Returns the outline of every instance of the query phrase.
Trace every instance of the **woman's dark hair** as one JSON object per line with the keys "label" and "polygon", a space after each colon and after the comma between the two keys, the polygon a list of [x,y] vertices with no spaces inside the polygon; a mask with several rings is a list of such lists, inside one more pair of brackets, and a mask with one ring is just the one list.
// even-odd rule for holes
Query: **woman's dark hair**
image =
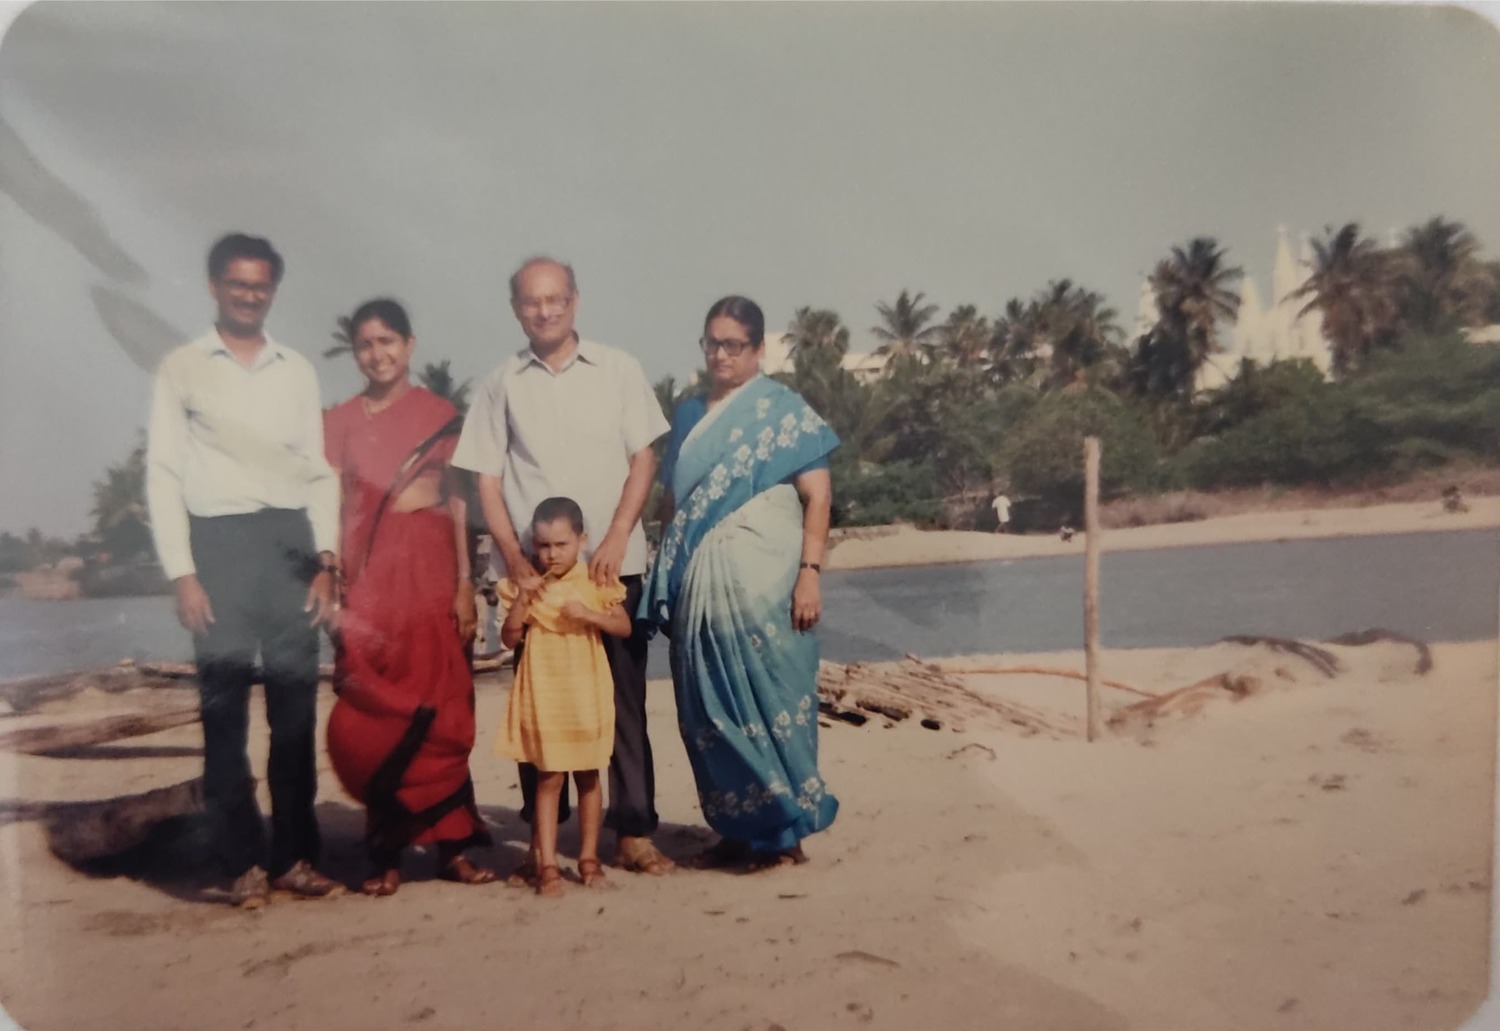
{"label": "woman's dark hair", "polygon": [[377,318],[403,338],[411,339],[412,331],[408,315],[402,305],[393,299],[385,298],[377,298],[365,302],[358,307],[350,318],[348,329],[351,343],[362,325],[371,319]]}
{"label": "woman's dark hair", "polygon": [[548,497],[537,506],[532,519],[532,527],[547,524],[560,519],[566,519],[575,533],[582,534],[584,530],[584,519],[580,506],[573,499],[566,497]]}
{"label": "woman's dark hair", "polygon": [[268,240],[239,233],[231,233],[218,240],[210,250],[207,262],[210,279],[217,281],[221,278],[230,262],[240,259],[265,261],[269,264],[273,285],[279,284],[284,270],[283,259]]}
{"label": "woman's dark hair", "polygon": [[705,333],[709,323],[720,317],[728,317],[745,327],[754,346],[758,347],[762,345],[764,338],[764,316],[762,310],[754,301],[742,296],[730,295],[719,300],[710,308],[704,323]]}

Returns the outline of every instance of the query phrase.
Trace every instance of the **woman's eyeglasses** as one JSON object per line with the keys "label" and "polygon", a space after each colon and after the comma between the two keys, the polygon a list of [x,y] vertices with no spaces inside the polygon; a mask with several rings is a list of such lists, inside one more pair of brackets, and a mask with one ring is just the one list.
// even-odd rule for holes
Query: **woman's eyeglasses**
{"label": "woman's eyeglasses", "polygon": [[716,340],[705,336],[699,340],[699,346],[705,355],[711,356],[716,349],[721,349],[728,357],[737,357],[754,346],[751,342],[742,340]]}

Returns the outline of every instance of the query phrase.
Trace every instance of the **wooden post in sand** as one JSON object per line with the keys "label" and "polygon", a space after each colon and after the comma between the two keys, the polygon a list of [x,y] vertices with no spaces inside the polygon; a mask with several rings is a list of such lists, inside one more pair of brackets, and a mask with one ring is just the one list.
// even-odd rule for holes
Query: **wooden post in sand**
{"label": "wooden post in sand", "polygon": [[1084,511],[1085,551],[1085,580],[1084,605],[1086,677],[1086,740],[1091,742],[1100,736],[1100,705],[1099,701],[1100,675],[1098,667],[1098,575],[1099,541],[1098,497],[1101,450],[1099,438],[1091,436],[1084,439],[1085,485]]}

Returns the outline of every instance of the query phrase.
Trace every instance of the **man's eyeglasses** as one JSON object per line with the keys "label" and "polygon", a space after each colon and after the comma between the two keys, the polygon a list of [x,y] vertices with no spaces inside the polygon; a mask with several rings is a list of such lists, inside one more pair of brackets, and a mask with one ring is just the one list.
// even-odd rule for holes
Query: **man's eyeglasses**
{"label": "man's eyeglasses", "polygon": [[716,340],[706,336],[699,340],[699,346],[705,355],[711,356],[716,349],[721,349],[728,357],[737,357],[754,346],[751,342],[743,340]]}
{"label": "man's eyeglasses", "polygon": [[565,309],[574,296],[570,293],[563,295],[553,295],[542,297],[523,297],[518,300],[518,306],[525,312],[534,313],[546,310],[556,311]]}
{"label": "man's eyeglasses", "polygon": [[252,282],[236,279],[225,279],[218,282],[230,292],[238,294],[251,294],[257,296],[269,296],[275,292],[275,285],[267,282]]}

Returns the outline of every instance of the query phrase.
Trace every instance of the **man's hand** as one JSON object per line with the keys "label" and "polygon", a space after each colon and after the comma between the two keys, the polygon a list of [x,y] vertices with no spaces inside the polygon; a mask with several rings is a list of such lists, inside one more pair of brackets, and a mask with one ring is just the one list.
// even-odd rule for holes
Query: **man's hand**
{"label": "man's hand", "polygon": [[518,551],[512,554],[503,554],[502,557],[508,577],[517,588],[523,597],[532,596],[539,592],[544,585],[543,577],[538,573],[533,564],[522,552]]}
{"label": "man's hand", "polygon": [[628,543],[628,534],[620,534],[611,529],[605,536],[599,545],[589,563],[589,574],[594,583],[601,586],[614,582],[618,577]]}
{"label": "man's hand", "polygon": [[792,621],[794,629],[800,632],[809,631],[817,625],[821,614],[821,587],[818,573],[808,569],[801,569],[792,593]]}
{"label": "man's hand", "polygon": [[196,574],[189,574],[173,580],[178,620],[182,626],[196,636],[205,636],[209,625],[215,622],[210,600]]}
{"label": "man's hand", "polygon": [[327,569],[321,569],[310,583],[303,611],[314,613],[308,625],[315,628],[324,625],[333,626],[336,618],[337,608],[337,597],[336,582],[333,572]]}
{"label": "man's hand", "polygon": [[468,580],[463,580],[459,583],[454,602],[453,614],[459,639],[466,644],[475,638],[477,627],[477,615],[474,584]]}

